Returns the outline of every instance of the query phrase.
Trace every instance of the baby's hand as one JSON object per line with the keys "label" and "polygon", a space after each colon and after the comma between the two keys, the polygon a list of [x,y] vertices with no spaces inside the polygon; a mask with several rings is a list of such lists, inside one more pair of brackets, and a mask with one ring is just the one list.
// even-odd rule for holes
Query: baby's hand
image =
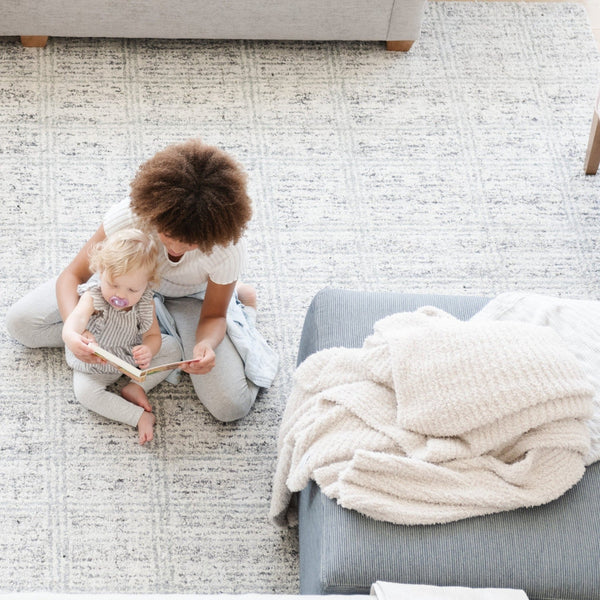
{"label": "baby's hand", "polygon": [[65,344],[73,353],[75,357],[84,362],[97,364],[105,362],[101,357],[96,356],[88,345],[91,342],[96,343],[95,337],[87,330],[80,334],[72,332],[64,338]]}
{"label": "baby's hand", "polygon": [[138,367],[143,370],[149,368],[152,357],[152,353],[149,347],[145,345],[137,345],[132,350],[132,354],[135,362]]}
{"label": "baby's hand", "polygon": [[91,332],[86,329],[81,335],[82,338],[86,344],[92,343],[97,344],[96,338],[94,336]]}

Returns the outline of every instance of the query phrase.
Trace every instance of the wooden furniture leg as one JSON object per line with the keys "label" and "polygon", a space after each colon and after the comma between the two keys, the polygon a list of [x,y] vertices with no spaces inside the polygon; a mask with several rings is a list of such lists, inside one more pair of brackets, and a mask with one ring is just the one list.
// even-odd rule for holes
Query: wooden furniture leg
{"label": "wooden furniture leg", "polygon": [[45,47],[48,40],[48,36],[20,36],[22,46],[27,47]]}
{"label": "wooden furniture leg", "polygon": [[397,51],[408,52],[414,43],[414,40],[406,40],[402,41],[386,41],[386,46],[388,51]]}
{"label": "wooden furniture leg", "polygon": [[584,165],[585,174],[590,175],[595,175],[597,171],[600,161],[600,124],[598,112],[595,110],[594,112],[587,150]]}

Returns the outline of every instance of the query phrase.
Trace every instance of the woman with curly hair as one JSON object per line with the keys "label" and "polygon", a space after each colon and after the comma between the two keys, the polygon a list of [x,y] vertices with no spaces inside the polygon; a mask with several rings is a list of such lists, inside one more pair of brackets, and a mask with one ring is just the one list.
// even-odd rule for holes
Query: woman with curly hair
{"label": "woman with curly hair", "polygon": [[[157,306],[162,331],[175,335],[180,341],[184,359],[199,359],[184,369],[190,376],[199,399],[216,419],[226,422],[242,418],[249,412],[260,388],[270,385],[277,369],[277,359],[254,328],[256,297],[253,287],[238,282],[246,263],[246,243],[243,235],[252,214],[251,201],[247,193],[245,173],[238,163],[222,150],[194,139],[165,148],[141,165],[131,184],[130,198],[110,208],[97,231],[56,279],[41,286],[16,303],[7,313],[7,328],[14,337],[28,347],[61,347],[63,323],[79,302],[77,287],[91,279],[90,249],[110,235],[122,229],[138,227],[154,235],[158,239],[160,281]],[[81,361],[91,363],[101,361],[84,342],[69,345],[70,352]],[[240,311],[235,319],[227,318],[235,310]],[[242,325],[242,332],[230,329]]]}

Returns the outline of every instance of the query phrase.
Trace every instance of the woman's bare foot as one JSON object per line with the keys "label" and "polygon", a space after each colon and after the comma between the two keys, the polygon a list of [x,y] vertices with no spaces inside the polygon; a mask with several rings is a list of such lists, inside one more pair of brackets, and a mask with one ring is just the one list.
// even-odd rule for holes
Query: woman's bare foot
{"label": "woman's bare foot", "polygon": [[248,284],[238,282],[236,286],[237,295],[241,303],[248,307],[254,308],[256,311],[257,305],[257,296],[255,288]]}
{"label": "woman's bare foot", "polygon": [[137,424],[139,441],[140,445],[142,445],[152,440],[153,438],[153,427],[156,421],[155,415],[153,413],[144,411],[141,416]]}
{"label": "woman's bare foot", "polygon": [[141,407],[146,411],[151,412],[152,408],[147,397],[146,393],[141,386],[133,382],[130,382],[122,388],[120,393],[123,398]]}

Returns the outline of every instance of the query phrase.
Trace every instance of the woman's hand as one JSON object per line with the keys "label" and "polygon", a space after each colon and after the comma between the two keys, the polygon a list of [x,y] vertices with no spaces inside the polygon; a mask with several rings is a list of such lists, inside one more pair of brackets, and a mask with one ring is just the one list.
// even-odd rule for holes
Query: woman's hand
{"label": "woman's hand", "polygon": [[224,285],[216,284],[209,279],[201,310],[199,322],[196,331],[196,345],[194,346],[192,358],[198,361],[186,366],[183,370],[191,375],[206,374],[214,368],[216,361],[215,349],[221,342],[226,334],[226,315],[228,306],[235,288],[236,282]]}
{"label": "woman's hand", "polygon": [[194,346],[193,357],[197,362],[195,362],[185,366],[182,370],[192,375],[205,374],[211,371],[215,365],[216,359],[215,353],[211,345],[206,340],[202,340]]}
{"label": "woman's hand", "polygon": [[143,370],[149,368],[151,360],[153,356],[151,349],[146,345],[141,344],[132,348],[132,354],[135,362],[138,367]]}

